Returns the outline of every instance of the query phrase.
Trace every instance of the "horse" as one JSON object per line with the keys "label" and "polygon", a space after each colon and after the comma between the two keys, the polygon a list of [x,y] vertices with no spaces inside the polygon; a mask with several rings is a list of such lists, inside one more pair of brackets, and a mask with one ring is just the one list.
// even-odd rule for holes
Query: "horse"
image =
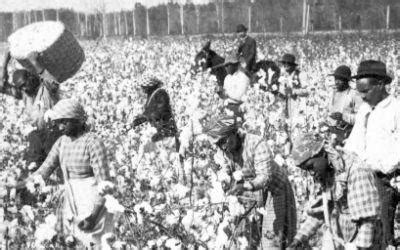
{"label": "horse", "polygon": [[[219,88],[222,89],[224,84],[224,80],[227,75],[227,71],[223,65],[226,59],[217,54],[215,51],[211,49],[211,43],[209,40],[203,47],[196,55],[194,61],[194,65],[192,68],[192,72],[198,72],[200,68],[203,72],[204,70],[211,69],[210,73],[216,77]],[[272,61],[268,60],[259,60],[255,65],[250,73],[250,76],[252,84],[259,81],[260,78],[265,78],[265,80],[260,87],[262,89],[265,91],[269,91],[274,94],[276,94],[279,88],[279,84],[280,70],[276,63]],[[274,72],[272,76],[268,75],[272,72],[270,71]],[[274,84],[277,89],[275,89]]]}
{"label": "horse", "polygon": [[200,70],[205,71],[209,68],[212,69],[210,73],[216,77],[218,85],[221,89],[223,86],[224,80],[227,75],[227,72],[224,66],[223,68],[222,66],[225,61],[225,58],[224,58],[219,55],[213,50],[210,47],[212,42],[208,41],[203,47],[196,55],[194,60],[195,64],[193,68],[194,72],[198,72]]}

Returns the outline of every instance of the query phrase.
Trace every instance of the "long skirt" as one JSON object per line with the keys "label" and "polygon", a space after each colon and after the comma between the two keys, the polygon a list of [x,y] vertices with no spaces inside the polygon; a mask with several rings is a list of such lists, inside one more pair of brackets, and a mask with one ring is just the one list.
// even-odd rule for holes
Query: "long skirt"
{"label": "long skirt", "polygon": [[64,185],[64,201],[62,215],[63,230],[65,235],[71,235],[81,242],[84,246],[89,248],[94,246],[98,250],[101,246],[101,238],[104,234],[112,232],[114,218],[113,214],[107,212],[105,207],[97,219],[94,229],[88,232],[84,232],[77,227],[78,223],[89,216],[92,212],[94,208],[96,200],[98,197],[98,193],[96,181],[94,177],[88,177],[90,178],[78,179],[69,179],[70,188],[67,187],[68,183]]}
{"label": "long skirt", "polygon": [[[245,192],[243,196],[250,198],[251,202],[246,202],[243,204],[246,211],[251,211],[243,218],[239,218],[240,222],[236,229],[236,238],[242,236],[246,237],[248,242],[248,249],[285,249],[292,241],[296,233],[296,205],[293,191],[288,179],[285,185],[285,189],[277,194],[273,194],[270,192],[261,191],[253,192]],[[233,249],[239,249],[236,245]],[[257,212],[257,210],[261,212],[261,214]]]}
{"label": "long skirt", "polygon": [[297,219],[295,198],[294,193],[289,181],[287,181],[284,190],[278,194],[273,194],[269,191],[264,208],[265,208],[265,214],[263,215],[261,240],[260,249],[285,249],[292,241],[296,233],[296,225]]}

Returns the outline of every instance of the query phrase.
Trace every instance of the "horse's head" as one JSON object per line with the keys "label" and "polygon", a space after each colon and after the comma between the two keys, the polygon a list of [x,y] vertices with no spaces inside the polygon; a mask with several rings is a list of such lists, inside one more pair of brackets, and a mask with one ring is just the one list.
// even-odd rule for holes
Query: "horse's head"
{"label": "horse's head", "polygon": [[212,66],[211,64],[212,56],[212,51],[210,48],[211,43],[209,40],[196,55],[194,60],[194,64],[192,68],[195,72],[198,72],[200,70],[204,71],[208,68]]}

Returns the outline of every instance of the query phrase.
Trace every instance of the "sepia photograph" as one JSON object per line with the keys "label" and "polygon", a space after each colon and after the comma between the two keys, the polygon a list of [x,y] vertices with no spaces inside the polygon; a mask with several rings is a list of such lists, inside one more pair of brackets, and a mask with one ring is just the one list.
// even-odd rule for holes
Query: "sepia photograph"
{"label": "sepia photograph", "polygon": [[400,246],[400,0],[0,0],[0,249],[177,250],[398,250]]}

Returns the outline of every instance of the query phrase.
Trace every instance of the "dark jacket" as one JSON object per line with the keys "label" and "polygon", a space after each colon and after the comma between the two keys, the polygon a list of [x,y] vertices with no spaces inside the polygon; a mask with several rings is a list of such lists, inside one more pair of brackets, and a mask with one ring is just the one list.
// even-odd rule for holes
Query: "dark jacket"
{"label": "dark jacket", "polygon": [[246,69],[251,72],[256,62],[256,55],[257,51],[256,46],[256,41],[252,38],[249,36],[247,36],[244,41],[244,42],[239,45],[238,52],[238,58],[243,57],[246,63],[247,64]]}

